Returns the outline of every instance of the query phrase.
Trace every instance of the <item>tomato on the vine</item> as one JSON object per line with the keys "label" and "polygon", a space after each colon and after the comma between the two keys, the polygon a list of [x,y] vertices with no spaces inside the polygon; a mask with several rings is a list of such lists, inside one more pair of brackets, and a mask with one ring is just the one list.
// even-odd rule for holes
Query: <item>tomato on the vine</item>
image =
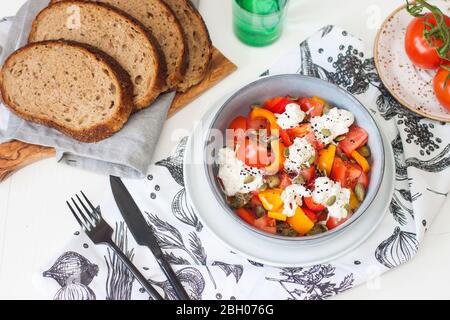
{"label": "tomato on the vine", "polygon": [[[432,26],[436,26],[436,19],[432,13],[428,13],[421,17],[414,18],[407,28],[405,40],[405,49],[408,56],[412,63],[417,66],[424,69],[437,69],[442,63],[442,59],[436,50],[444,43],[441,39],[427,39],[424,33],[426,30],[430,30]],[[450,27],[450,19],[448,16],[444,16],[446,25]]]}
{"label": "tomato on the vine", "polygon": [[444,66],[439,69],[434,78],[433,85],[436,96],[441,105],[450,111],[450,72],[448,67]]}

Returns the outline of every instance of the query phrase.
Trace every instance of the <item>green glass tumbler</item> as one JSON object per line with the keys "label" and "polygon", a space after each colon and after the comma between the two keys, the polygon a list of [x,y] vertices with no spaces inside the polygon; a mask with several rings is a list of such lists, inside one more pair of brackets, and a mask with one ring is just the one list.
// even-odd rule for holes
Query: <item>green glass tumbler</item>
{"label": "green glass tumbler", "polygon": [[285,17],[288,0],[233,0],[233,19],[234,31],[237,37],[243,42],[251,46],[259,47],[266,46],[273,43],[281,36],[283,28],[283,24]]}

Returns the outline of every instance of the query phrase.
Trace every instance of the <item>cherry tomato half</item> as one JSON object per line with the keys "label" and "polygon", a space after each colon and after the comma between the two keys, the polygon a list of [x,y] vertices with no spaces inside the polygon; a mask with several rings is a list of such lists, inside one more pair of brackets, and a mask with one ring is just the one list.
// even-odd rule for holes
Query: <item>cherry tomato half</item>
{"label": "cherry tomato half", "polygon": [[366,144],[368,140],[369,137],[367,132],[363,129],[359,127],[355,126],[352,126],[346,136],[346,138],[340,142],[339,143],[339,147],[344,151],[347,156],[351,157],[352,152],[357,149]]}
{"label": "cherry tomato half", "polygon": [[312,197],[304,197],[303,199],[305,204],[309,209],[313,211],[318,212],[322,211],[326,209],[326,207],[320,204],[315,203]]}
{"label": "cherry tomato half", "polygon": [[259,168],[265,167],[271,164],[272,160],[268,152],[266,145],[253,141],[247,138],[244,143],[238,146],[236,153],[237,158],[249,166]]}

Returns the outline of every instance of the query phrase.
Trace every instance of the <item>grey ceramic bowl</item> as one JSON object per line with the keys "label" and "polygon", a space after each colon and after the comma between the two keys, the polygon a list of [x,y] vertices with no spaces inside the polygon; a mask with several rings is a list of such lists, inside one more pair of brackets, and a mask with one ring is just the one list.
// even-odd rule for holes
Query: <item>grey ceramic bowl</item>
{"label": "grey ceramic bowl", "polygon": [[[265,236],[288,241],[305,241],[332,236],[344,230],[361,217],[376,197],[384,175],[385,155],[383,140],[379,128],[371,115],[363,105],[354,97],[346,91],[335,85],[320,79],[293,74],[267,77],[252,83],[239,90],[226,101],[213,117],[206,138],[205,144],[204,163],[209,183],[217,200],[222,206],[226,212],[234,217],[237,223],[244,225],[251,230]],[[371,166],[370,182],[365,199],[360,207],[348,221],[337,228],[318,235],[302,237],[286,237],[278,235],[272,235],[259,230],[249,225],[240,219],[227,204],[217,178],[218,168],[217,164],[211,162],[211,155],[214,157],[219,149],[225,146],[225,141],[218,141],[213,129],[218,130],[225,136],[225,132],[232,120],[239,115],[247,116],[250,110],[249,106],[257,102],[261,103],[267,99],[277,96],[288,96],[319,96],[338,108],[345,109],[353,113],[357,125],[364,128],[369,134],[368,144],[373,154]]]}

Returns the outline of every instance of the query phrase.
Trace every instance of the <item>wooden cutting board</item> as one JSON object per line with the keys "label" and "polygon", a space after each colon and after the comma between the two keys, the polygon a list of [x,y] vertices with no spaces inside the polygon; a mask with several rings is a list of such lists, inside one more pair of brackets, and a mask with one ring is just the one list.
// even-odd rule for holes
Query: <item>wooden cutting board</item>
{"label": "wooden cutting board", "polygon": [[[28,165],[41,160],[53,157],[56,155],[55,149],[41,146],[28,144],[18,141],[12,141],[0,145],[0,183],[15,172]],[[210,67],[206,77],[202,82],[185,93],[179,93],[177,94],[169,111],[169,118],[179,111],[200,95],[217,84],[237,69],[237,66],[225,57],[218,49],[214,48],[213,55]]]}

